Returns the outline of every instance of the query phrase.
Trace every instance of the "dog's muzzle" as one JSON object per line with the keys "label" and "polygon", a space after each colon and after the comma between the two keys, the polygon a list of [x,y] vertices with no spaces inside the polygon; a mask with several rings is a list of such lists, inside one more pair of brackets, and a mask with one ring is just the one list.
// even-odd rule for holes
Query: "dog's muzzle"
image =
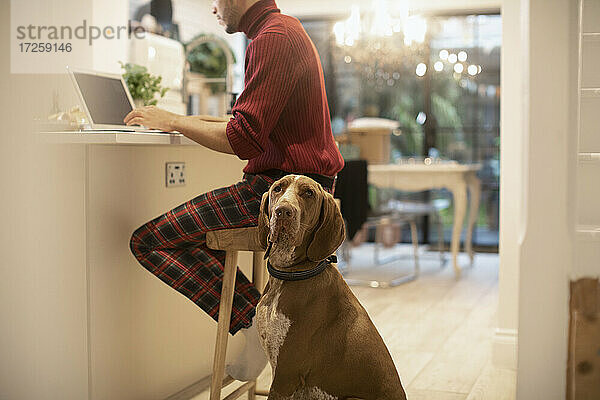
{"label": "dog's muzzle", "polygon": [[270,241],[274,243],[282,241],[287,241],[295,237],[299,230],[300,225],[299,212],[297,208],[291,204],[287,203],[277,205],[273,210],[270,222]]}

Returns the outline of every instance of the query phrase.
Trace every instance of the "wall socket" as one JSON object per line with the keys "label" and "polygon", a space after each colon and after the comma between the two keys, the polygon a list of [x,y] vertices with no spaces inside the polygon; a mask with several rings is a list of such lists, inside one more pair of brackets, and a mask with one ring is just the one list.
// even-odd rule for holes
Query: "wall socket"
{"label": "wall socket", "polygon": [[167,162],[166,165],[166,187],[185,186],[186,181],[185,178],[185,162]]}

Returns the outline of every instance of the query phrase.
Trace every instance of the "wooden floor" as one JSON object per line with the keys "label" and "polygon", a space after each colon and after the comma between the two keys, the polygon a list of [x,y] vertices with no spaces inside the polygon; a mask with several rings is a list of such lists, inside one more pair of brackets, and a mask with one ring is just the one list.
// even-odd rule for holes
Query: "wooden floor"
{"label": "wooden floor", "polygon": [[[516,375],[513,370],[495,368],[491,363],[492,336],[494,331],[498,292],[498,254],[477,254],[473,268],[466,269],[461,279],[455,279],[449,261],[444,269],[440,269],[440,262],[435,253],[427,253],[421,262],[422,272],[417,280],[397,287],[384,289],[352,286],[352,290],[366,309],[385,342],[393,358],[409,400],[510,400],[515,398]],[[371,247],[364,245],[352,251],[351,275],[355,277],[380,275],[390,277],[410,271],[412,261],[409,248],[394,249],[410,257],[383,267],[373,267]],[[259,378],[259,388],[269,389],[271,374],[269,365]],[[459,261],[464,265],[468,264],[468,257],[461,253]],[[209,394],[203,393],[193,400],[207,399]],[[237,385],[231,385],[223,394],[231,392]]]}

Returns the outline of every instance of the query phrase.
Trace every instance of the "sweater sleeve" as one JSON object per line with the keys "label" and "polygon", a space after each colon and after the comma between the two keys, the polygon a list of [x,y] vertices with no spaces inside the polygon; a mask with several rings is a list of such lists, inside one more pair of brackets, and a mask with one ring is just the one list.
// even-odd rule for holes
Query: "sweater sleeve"
{"label": "sweater sleeve", "polygon": [[245,87],[236,102],[232,110],[232,117],[227,125],[226,134],[232,149],[239,158],[245,160],[252,159],[263,153],[268,139],[293,91],[302,71],[300,59],[296,56],[287,36],[281,33],[276,32],[262,34],[252,41],[248,48],[247,63],[245,74]]}

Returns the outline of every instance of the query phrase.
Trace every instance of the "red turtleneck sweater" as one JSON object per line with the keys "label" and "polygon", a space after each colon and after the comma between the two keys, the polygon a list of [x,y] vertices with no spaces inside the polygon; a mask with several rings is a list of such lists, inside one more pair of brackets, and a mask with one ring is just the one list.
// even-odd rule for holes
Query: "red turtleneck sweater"
{"label": "red turtleneck sweater", "polygon": [[240,159],[250,160],[243,172],[256,173],[270,169],[278,169],[294,173],[315,173],[330,176],[336,175],[344,164],[333,138],[321,64],[316,49],[300,23],[296,18],[281,14],[273,0],[260,0],[248,9],[241,19],[239,28],[252,40],[246,51],[245,68],[245,86],[232,110],[232,117],[227,126],[226,133],[233,150]]}

